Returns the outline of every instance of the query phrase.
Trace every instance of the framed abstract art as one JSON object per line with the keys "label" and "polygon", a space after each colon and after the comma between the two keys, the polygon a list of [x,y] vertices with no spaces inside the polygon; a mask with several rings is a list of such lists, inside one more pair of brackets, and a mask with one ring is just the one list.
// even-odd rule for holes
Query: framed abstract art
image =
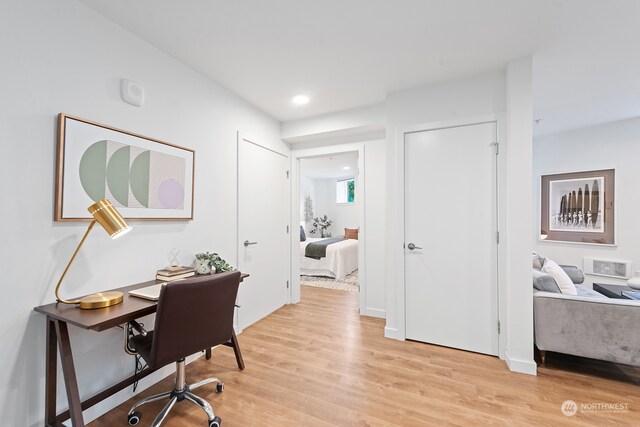
{"label": "framed abstract art", "polygon": [[54,221],[80,221],[92,219],[86,208],[98,200],[108,199],[126,219],[146,220],[193,220],[194,170],[195,151],[126,131],[61,113],[58,117],[57,163],[55,209]]}

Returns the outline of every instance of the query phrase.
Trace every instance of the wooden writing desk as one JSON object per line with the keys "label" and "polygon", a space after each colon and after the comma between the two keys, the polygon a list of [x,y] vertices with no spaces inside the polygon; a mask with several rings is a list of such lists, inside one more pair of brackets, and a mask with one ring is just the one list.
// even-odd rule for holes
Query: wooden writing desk
{"label": "wooden writing desk", "polygon": [[[149,281],[116,289],[124,294],[123,302],[114,306],[92,310],[84,310],[74,305],[55,303],[35,307],[34,310],[47,316],[45,403],[45,426],[61,426],[64,421],[71,419],[73,427],[84,426],[82,411],[96,404],[157,370],[147,368],[134,375],[127,378],[83,401],[80,400],[68,329],[68,324],[100,332],[153,313],[157,310],[157,302],[129,296],[128,291],[162,282]],[[69,410],[56,415],[57,355],[56,346],[60,353],[66,390],[69,406]],[[244,364],[235,331],[227,345],[233,348],[239,369],[244,369]],[[211,349],[206,349],[207,360],[211,357]],[[240,279],[241,283],[249,274],[242,274]]]}

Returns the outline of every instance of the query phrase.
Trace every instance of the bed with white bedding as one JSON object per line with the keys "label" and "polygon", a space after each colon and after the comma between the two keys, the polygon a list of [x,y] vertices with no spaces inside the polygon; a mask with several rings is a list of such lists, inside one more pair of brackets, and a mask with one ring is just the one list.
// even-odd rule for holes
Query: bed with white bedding
{"label": "bed with white bedding", "polygon": [[300,274],[311,276],[325,276],[341,280],[358,268],[358,240],[352,239],[348,239],[331,244],[327,246],[325,257],[319,259],[309,258],[305,256],[306,246],[311,243],[325,240],[321,238],[307,238],[306,241],[300,242]]}

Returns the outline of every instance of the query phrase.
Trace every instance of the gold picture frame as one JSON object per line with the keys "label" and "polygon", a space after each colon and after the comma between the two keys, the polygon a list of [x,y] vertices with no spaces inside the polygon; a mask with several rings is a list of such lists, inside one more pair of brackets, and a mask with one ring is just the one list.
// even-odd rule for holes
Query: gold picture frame
{"label": "gold picture frame", "polygon": [[159,140],[70,115],[59,113],[58,118],[57,161],[54,218],[55,222],[88,221],[92,219],[86,208],[97,200],[108,199],[128,220],[192,220],[194,204],[195,151]]}

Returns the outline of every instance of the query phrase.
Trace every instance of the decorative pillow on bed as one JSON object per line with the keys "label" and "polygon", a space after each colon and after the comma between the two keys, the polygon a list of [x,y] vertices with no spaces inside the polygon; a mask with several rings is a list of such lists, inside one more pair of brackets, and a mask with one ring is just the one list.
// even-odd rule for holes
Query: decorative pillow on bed
{"label": "decorative pillow on bed", "polygon": [[353,239],[358,240],[358,233],[359,229],[357,228],[353,229],[345,228],[345,239]]}
{"label": "decorative pillow on bed", "polygon": [[306,235],[304,229],[304,228],[301,224],[300,229],[300,241],[302,242],[306,241]]}

